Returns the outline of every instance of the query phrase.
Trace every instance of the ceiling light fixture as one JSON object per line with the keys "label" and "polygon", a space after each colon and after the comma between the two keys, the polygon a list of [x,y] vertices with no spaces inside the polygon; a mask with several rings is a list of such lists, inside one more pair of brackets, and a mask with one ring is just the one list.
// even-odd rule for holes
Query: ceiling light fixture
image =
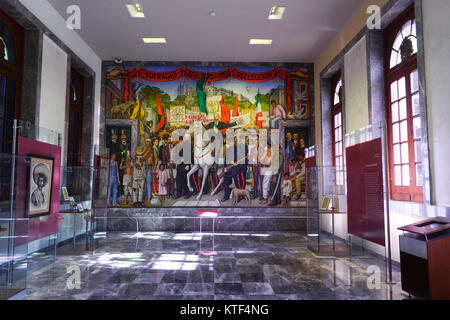
{"label": "ceiling light fixture", "polygon": [[270,20],[278,20],[282,19],[283,16],[286,9],[286,7],[276,6],[275,6],[271,8],[268,18]]}
{"label": "ceiling light fixture", "polygon": [[213,17],[216,16],[216,12],[215,11],[211,11],[210,10],[209,15]]}
{"label": "ceiling light fixture", "polygon": [[131,4],[127,4],[126,6],[132,18],[145,18],[145,16],[143,12],[143,10],[140,4],[136,2],[137,3]]}
{"label": "ceiling light fixture", "polygon": [[144,43],[166,43],[166,38],[142,38]]}
{"label": "ceiling light fixture", "polygon": [[249,44],[252,45],[271,45],[273,41],[272,39],[250,39],[250,40]]}

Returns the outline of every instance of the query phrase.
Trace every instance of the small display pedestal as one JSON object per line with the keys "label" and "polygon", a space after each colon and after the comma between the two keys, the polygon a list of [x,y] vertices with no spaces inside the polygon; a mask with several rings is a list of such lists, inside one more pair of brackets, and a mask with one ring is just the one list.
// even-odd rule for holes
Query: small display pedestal
{"label": "small display pedestal", "polygon": [[[72,210],[68,210],[59,212],[59,214],[64,214],[81,215],[85,216],[90,214],[92,210],[88,209],[86,209],[82,211]],[[75,250],[76,244],[76,217],[74,217],[73,222],[73,247]],[[89,223],[85,218],[86,222],[86,236],[85,234],[86,240],[86,249],[84,250],[88,251],[89,246],[88,239],[88,223]]]}
{"label": "small display pedestal", "polygon": [[402,289],[407,292],[416,296],[436,300],[450,299],[450,279],[449,275],[450,267],[450,218],[435,218],[398,228],[403,231],[403,235],[399,236],[401,268]]}

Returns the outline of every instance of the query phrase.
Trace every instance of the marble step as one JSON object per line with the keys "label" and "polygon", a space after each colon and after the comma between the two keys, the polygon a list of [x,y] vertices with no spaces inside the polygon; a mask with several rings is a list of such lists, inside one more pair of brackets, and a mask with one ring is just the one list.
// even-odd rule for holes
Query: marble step
{"label": "marble step", "polygon": [[306,217],[302,216],[292,217],[294,216],[255,216],[251,217],[245,216],[220,216],[216,218],[180,217],[108,217],[107,222],[107,227],[108,231],[137,231],[141,232],[150,231],[181,232],[194,232],[200,230],[200,222],[203,231],[212,231],[214,222],[214,230],[218,232],[223,231],[244,231],[248,232],[261,231],[284,231],[297,232],[306,231]]}
{"label": "marble step", "polygon": [[[176,218],[187,217],[197,217],[197,209],[204,210],[210,209],[208,208],[200,208],[109,208],[107,211],[108,218],[128,218],[132,217],[153,218],[171,217]],[[306,208],[298,207],[270,207],[248,208],[242,208],[238,207],[236,208],[209,208],[212,210],[217,210],[219,214],[219,217],[268,217],[306,217]]]}

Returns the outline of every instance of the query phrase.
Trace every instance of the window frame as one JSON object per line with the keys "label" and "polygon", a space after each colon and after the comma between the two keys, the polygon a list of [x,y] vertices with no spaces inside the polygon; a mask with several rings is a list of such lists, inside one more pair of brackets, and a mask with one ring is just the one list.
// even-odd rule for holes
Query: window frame
{"label": "window frame", "polygon": [[[341,186],[345,186],[345,177],[343,172],[345,167],[344,152],[344,125],[342,93],[343,87],[342,73],[339,70],[331,79],[330,83],[331,123],[332,155],[332,165],[337,168],[340,167],[340,170],[336,169],[336,175],[335,177],[337,185]],[[335,104],[335,96],[337,87],[340,82],[341,86],[339,92],[339,102]],[[336,141],[336,136],[335,132],[336,128],[341,130],[341,139],[338,141]],[[335,116],[339,114],[341,115],[341,122],[339,126],[336,126],[335,121]],[[336,145],[341,142],[341,155],[339,156],[336,155]],[[336,162],[338,157],[342,158],[342,166]],[[341,176],[342,183],[339,183],[338,175],[342,175]]]}
{"label": "window frame", "polygon": [[[2,131],[0,135],[0,153],[11,153],[13,141],[12,136],[13,119],[20,119],[22,115],[22,94],[24,55],[24,49],[25,29],[0,9],[0,20],[5,24],[1,30],[3,34],[4,28],[8,28],[15,51],[15,57],[16,63],[14,64],[7,60],[0,58],[0,74],[5,80],[5,94],[0,96],[4,103],[3,115],[0,118],[0,130]],[[1,181],[0,182],[0,200],[9,199],[10,181]],[[15,82],[15,90],[9,92],[9,83]],[[12,119],[8,114],[7,108],[13,108]],[[10,138],[7,136],[11,134]]]}
{"label": "window frame", "polygon": [[[414,139],[414,131],[412,109],[412,98],[417,91],[411,92],[411,82],[410,77],[411,73],[418,69],[417,62],[417,53],[409,57],[399,64],[392,68],[390,67],[392,48],[396,37],[401,30],[404,24],[410,20],[415,20],[414,4],[407,9],[390,25],[384,30],[384,38],[385,50],[384,54],[385,62],[385,91],[386,103],[385,107],[387,127],[388,145],[389,182],[390,186],[390,199],[393,200],[423,203],[423,187],[416,184],[417,181],[415,165],[421,162],[415,156],[415,141],[422,139]],[[391,106],[392,102],[391,89],[391,84],[403,78],[405,76],[406,104],[407,114],[406,118],[408,139],[409,180],[409,186],[403,186],[396,185],[395,179],[394,152],[393,131],[392,130],[393,123]]]}

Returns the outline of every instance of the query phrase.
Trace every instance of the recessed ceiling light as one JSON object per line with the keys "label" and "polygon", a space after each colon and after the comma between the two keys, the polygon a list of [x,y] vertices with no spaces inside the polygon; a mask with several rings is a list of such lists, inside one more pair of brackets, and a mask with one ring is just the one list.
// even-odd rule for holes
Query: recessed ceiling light
{"label": "recessed ceiling light", "polygon": [[272,43],[272,39],[250,39],[250,40],[249,44],[252,45],[271,45]]}
{"label": "recessed ceiling light", "polygon": [[132,18],[145,18],[142,7],[141,6],[139,3],[134,3],[136,4],[127,4],[126,6]]}
{"label": "recessed ceiling light", "polygon": [[271,8],[268,19],[271,20],[277,20],[282,19],[284,13],[287,7],[275,6]]}
{"label": "recessed ceiling light", "polygon": [[216,16],[216,12],[215,11],[211,11],[210,10],[209,15],[213,17]]}
{"label": "recessed ceiling light", "polygon": [[143,38],[143,42],[146,43],[166,43],[166,38]]}

